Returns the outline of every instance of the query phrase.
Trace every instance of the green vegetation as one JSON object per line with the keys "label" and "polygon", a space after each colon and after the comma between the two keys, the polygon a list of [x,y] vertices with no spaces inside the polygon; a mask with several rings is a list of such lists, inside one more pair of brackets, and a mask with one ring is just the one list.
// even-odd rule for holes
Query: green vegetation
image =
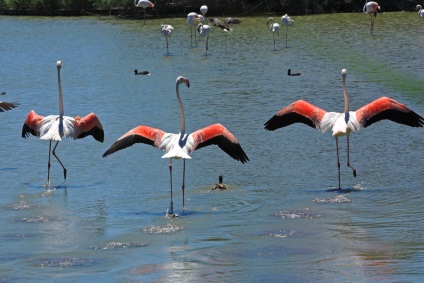
{"label": "green vegetation", "polygon": [[[189,12],[198,10],[201,5],[206,4],[209,8],[208,14],[214,16],[237,15],[249,15],[263,13],[287,13],[291,15],[298,15],[324,13],[361,11],[365,1],[361,0],[182,0],[178,1],[160,0],[150,0],[156,5],[154,11],[149,11],[152,15],[160,17],[166,17],[170,15],[183,15]],[[44,15],[61,15],[64,11],[68,11],[73,15],[83,15],[89,13],[104,13],[129,16],[136,15],[133,0],[0,0],[0,14],[21,14]],[[417,4],[423,4],[415,0],[380,0],[379,3],[382,7],[382,11],[402,11],[400,10],[412,11]]]}

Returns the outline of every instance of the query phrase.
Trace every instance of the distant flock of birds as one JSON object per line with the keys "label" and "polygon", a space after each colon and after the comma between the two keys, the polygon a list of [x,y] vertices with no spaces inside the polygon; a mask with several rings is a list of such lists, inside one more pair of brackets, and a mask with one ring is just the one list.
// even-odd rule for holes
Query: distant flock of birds
{"label": "distant flock of birds", "polygon": [[[324,132],[331,129],[336,141],[337,162],[338,170],[338,189],[341,189],[340,178],[340,165],[338,145],[338,138],[345,135],[347,139],[347,164],[356,178],[356,170],[349,162],[349,134],[367,127],[381,120],[386,119],[412,127],[424,127],[424,118],[416,113],[406,106],[388,97],[381,97],[355,111],[349,111],[349,99],[346,88],[347,70],[343,69],[341,73],[344,99],[344,109],[342,113],[334,112],[328,112],[304,100],[299,100],[281,109],[264,124],[265,130],[271,131],[297,123],[302,123]],[[245,163],[250,160],[235,136],[221,124],[213,124],[188,134],[185,128],[185,116],[179,90],[180,85],[191,86],[187,77],[179,76],[176,80],[176,96],[180,111],[180,128],[178,134],[170,133],[149,126],[141,125],[130,130],[113,143],[103,155],[105,157],[138,143],[145,143],[166,152],[161,158],[169,158],[170,186],[171,201],[166,215],[176,216],[173,211],[172,164],[172,159],[183,159],[183,170],[182,193],[184,210],[185,168],[185,159],[191,159],[189,154],[198,149],[211,145],[216,145],[235,160]],[[37,136],[41,139],[49,141],[48,171],[45,188],[51,188],[50,178],[51,154],[57,160],[63,169],[64,181],[66,181],[67,171],[63,163],[55,153],[60,141],[64,138],[80,139],[91,135],[96,141],[104,142],[104,129],[96,114],[91,113],[84,117],[72,117],[64,115],[64,110],[60,74],[62,66],[62,61],[57,61],[59,115],[42,116],[31,110],[27,116],[22,128],[22,137],[26,138],[31,135]],[[207,6],[201,6],[202,15],[190,13],[188,17],[188,23],[194,22],[199,18],[203,21],[207,11]],[[0,101],[0,112],[10,110],[18,106],[18,102],[6,102]],[[368,2],[364,7],[365,12],[372,8],[374,18],[379,5],[374,2]],[[161,25],[162,32],[167,37],[174,31],[171,25]],[[140,0],[135,3],[137,7],[153,7],[148,0]],[[213,188],[223,190],[227,188],[221,175],[218,182]],[[282,19],[283,25],[289,27],[295,23],[285,14]],[[201,23],[196,27],[204,31],[210,30],[210,26]],[[278,32],[279,26],[270,18],[267,23],[271,22],[271,27]],[[134,74],[149,75],[148,71],[139,72],[136,68]],[[300,73],[292,73],[289,68],[288,75],[299,77]],[[422,17],[422,9],[420,5],[420,16]],[[51,142],[55,142],[53,149]]]}

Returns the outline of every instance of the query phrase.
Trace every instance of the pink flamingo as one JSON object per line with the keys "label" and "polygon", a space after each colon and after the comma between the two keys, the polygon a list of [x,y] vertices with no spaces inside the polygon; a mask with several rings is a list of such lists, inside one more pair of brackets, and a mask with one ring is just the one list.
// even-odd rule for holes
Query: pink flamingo
{"label": "pink flamingo", "polygon": [[370,34],[373,35],[374,21],[377,15],[377,10],[381,9],[377,2],[372,2],[374,1],[367,2],[367,0],[366,0],[365,4],[363,8],[363,12],[369,14],[370,14],[371,24],[371,29]]}
{"label": "pink flamingo", "polygon": [[167,133],[159,129],[143,125],[134,128],[119,138],[102,156],[105,157],[119,150],[129,147],[136,143],[142,143],[151,145],[167,152],[161,158],[170,158],[169,168],[170,174],[170,185],[171,199],[169,208],[166,213],[173,216],[172,183],[172,158],[178,159],[182,158],[184,160],[183,171],[182,193],[183,197],[183,210],[184,207],[185,171],[185,159],[191,159],[190,153],[203,147],[215,144],[234,159],[244,163],[249,160],[247,156],[241,147],[234,135],[221,124],[214,124],[198,130],[190,134],[186,134],[185,129],[185,116],[182,102],[180,98],[179,89],[179,85],[184,84],[190,86],[189,80],[185,77],[179,76],[176,80],[176,94],[180,110],[180,132],[177,134],[171,133]]}
{"label": "pink flamingo", "polygon": [[308,102],[301,100],[295,102],[279,111],[270,119],[265,124],[265,129],[271,131],[299,122],[318,129],[324,132],[331,128],[336,141],[336,145],[338,169],[338,187],[340,190],[340,165],[338,147],[338,138],[345,135],[347,139],[347,166],[352,169],[354,177],[356,177],[356,171],[349,161],[349,137],[350,133],[369,126],[381,120],[386,119],[391,120],[395,122],[413,127],[423,127],[424,123],[424,119],[406,106],[388,97],[381,97],[355,111],[349,111],[349,101],[345,81],[347,74],[346,69],[342,69],[344,100],[345,104],[343,113],[332,112],[328,112]]}
{"label": "pink flamingo", "polygon": [[58,160],[63,169],[64,174],[64,178],[66,181],[66,169],[55,153],[57,147],[62,138],[68,138],[79,139],[91,135],[99,142],[103,142],[104,138],[104,133],[102,125],[96,115],[92,113],[82,118],[78,116],[74,118],[68,116],[64,116],[64,111],[62,93],[60,75],[60,70],[62,66],[61,61],[57,61],[59,100],[59,115],[51,115],[44,117],[38,114],[33,110],[30,111],[23,125],[22,132],[22,137],[25,138],[31,134],[39,137],[43,140],[50,140],[49,148],[48,173],[47,183],[45,185],[46,188],[50,188],[50,154],[52,141],[57,141],[52,152],[53,156]]}
{"label": "pink flamingo", "polygon": [[143,8],[144,16],[144,26],[145,24],[146,12],[146,8],[151,7],[153,8],[155,5],[151,2],[147,0],[135,0],[134,3],[135,7],[139,7]]}

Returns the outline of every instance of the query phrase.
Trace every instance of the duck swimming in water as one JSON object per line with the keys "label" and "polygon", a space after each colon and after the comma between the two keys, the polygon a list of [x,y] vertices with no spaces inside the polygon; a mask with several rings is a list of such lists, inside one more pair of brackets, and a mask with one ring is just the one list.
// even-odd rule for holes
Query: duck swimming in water
{"label": "duck swimming in water", "polygon": [[228,187],[224,184],[223,183],[223,177],[221,174],[219,177],[219,182],[218,184],[214,184],[213,188],[211,189],[215,190],[218,189],[222,190],[226,190],[227,188]]}
{"label": "duck swimming in water", "polygon": [[299,76],[302,74],[298,73],[291,73],[291,69],[288,69],[287,75],[292,76]]}
{"label": "duck swimming in water", "polygon": [[134,74],[137,75],[150,75],[150,72],[148,71],[140,71],[140,72],[136,69],[134,69]]}

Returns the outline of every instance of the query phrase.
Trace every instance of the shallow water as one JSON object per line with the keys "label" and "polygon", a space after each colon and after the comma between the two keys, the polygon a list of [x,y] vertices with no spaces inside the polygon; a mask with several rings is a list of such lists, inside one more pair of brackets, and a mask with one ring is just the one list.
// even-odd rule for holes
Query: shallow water
{"label": "shallow water", "polygon": [[[359,173],[355,179],[346,165],[345,138],[340,141],[343,192],[337,192],[337,169],[334,138],[303,125],[295,125],[272,132],[263,130],[263,124],[281,108],[298,99],[305,99],[327,110],[343,111],[343,103],[340,70],[347,68],[347,86],[353,110],[381,96],[391,96],[424,116],[424,68],[422,63],[423,25],[415,13],[385,13],[377,16],[374,36],[369,36],[369,17],[362,14],[343,14],[294,17],[295,26],[289,29],[287,49],[283,30],[277,40],[277,48],[273,49],[272,35],[265,26],[268,16],[245,18],[228,34],[214,27],[209,39],[209,52],[205,54],[204,38],[190,47],[190,31],[184,19],[149,20],[144,27],[142,21],[120,20],[109,18],[56,18],[0,17],[0,90],[8,93],[0,100],[21,102],[19,107],[1,115],[4,122],[0,126],[2,137],[0,176],[3,196],[0,200],[0,279],[5,282],[66,280],[190,282],[205,281],[365,282],[376,281],[418,282],[424,274],[424,196],[423,129],[410,128],[386,120],[351,135],[351,161]],[[143,123],[173,133],[179,130],[178,107],[175,97],[175,80],[180,74],[190,78],[190,88],[180,87],[186,114],[186,127],[190,132],[218,121],[226,126],[238,139],[251,161],[244,165],[233,160],[216,147],[207,147],[193,153],[186,165],[186,210],[181,208],[182,161],[173,161],[174,209],[181,217],[165,218],[169,202],[169,160],[159,158],[164,154],[151,146],[138,144],[103,159],[102,155],[116,139],[133,127]],[[56,190],[45,190],[42,185],[47,176],[48,143],[35,137],[21,139],[21,128],[27,114],[32,108],[42,115],[58,113],[56,60],[62,60],[62,85],[66,115],[75,116],[95,112],[105,127],[105,142],[101,144],[90,138],[60,143],[57,152],[68,170],[68,178],[62,186],[63,174],[59,164],[52,160],[52,182]],[[170,42],[170,55],[159,31],[161,22],[173,25],[176,31]],[[221,173],[229,189],[225,191],[210,190]],[[133,68],[151,71],[151,76],[133,76]],[[287,68],[303,74],[299,77],[287,77]]]}

